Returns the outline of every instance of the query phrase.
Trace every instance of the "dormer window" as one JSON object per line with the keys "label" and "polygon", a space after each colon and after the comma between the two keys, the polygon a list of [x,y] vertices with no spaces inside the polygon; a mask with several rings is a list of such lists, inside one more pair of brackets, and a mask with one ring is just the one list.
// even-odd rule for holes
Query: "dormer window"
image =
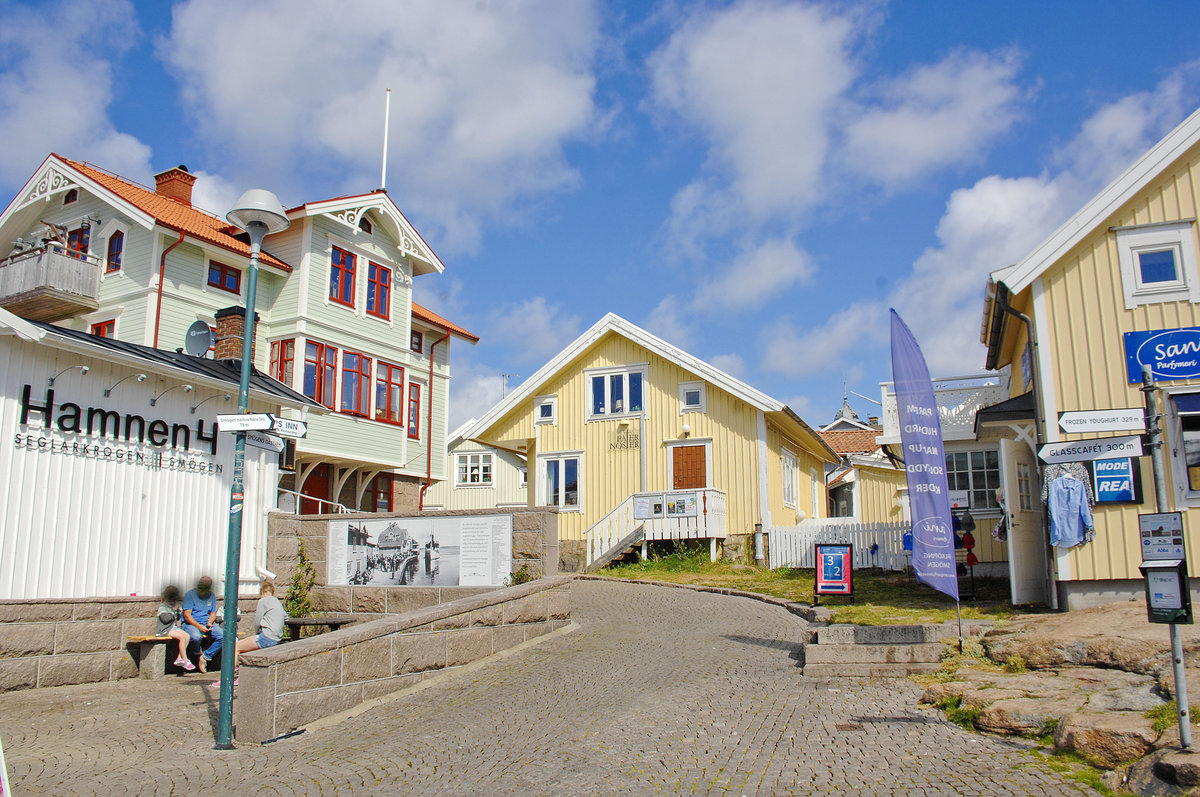
{"label": "dormer window", "polygon": [[373,231],[373,226],[370,220],[364,215],[360,220],[358,226],[364,232],[371,235]]}
{"label": "dormer window", "polygon": [[78,200],[78,189],[69,189],[64,196],[62,204],[65,205],[70,204]]}

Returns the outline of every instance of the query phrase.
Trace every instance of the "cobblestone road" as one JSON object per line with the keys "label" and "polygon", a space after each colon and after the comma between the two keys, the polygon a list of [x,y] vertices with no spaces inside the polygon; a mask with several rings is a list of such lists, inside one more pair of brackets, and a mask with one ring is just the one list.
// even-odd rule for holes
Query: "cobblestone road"
{"label": "cobblestone road", "polygon": [[0,730],[15,794],[408,794],[752,794],[1055,795],[1092,793],[1045,769],[1021,746],[964,732],[915,704],[920,688],[905,680],[807,679],[798,674],[796,653],[804,622],[783,610],[757,601],[670,588],[579,580],[571,586],[577,629],[510,657],[442,678],[431,685],[342,722],[262,746],[245,745],[234,751],[212,751],[218,688],[195,676],[158,682],[133,681],[12,693],[0,697]]}

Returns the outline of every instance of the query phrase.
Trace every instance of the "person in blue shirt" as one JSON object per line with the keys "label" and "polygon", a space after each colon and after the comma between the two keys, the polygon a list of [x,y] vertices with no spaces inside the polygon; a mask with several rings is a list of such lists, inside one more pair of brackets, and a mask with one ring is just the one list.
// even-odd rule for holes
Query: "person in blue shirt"
{"label": "person in blue shirt", "polygon": [[209,647],[203,650],[198,660],[198,666],[201,673],[207,672],[207,666],[220,651],[223,644],[223,631],[221,626],[216,624],[218,620],[216,596],[213,587],[213,579],[209,576],[201,576],[198,580],[196,588],[186,593],[183,600],[183,628],[192,640],[199,646],[204,635],[209,635],[213,641]]}

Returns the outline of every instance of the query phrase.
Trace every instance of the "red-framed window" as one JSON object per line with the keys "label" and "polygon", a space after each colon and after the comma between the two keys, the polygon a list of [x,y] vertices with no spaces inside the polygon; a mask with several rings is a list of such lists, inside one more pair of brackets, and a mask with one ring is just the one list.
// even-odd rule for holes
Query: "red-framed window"
{"label": "red-framed window", "polygon": [[331,300],[354,308],[355,286],[356,255],[333,245],[331,255],[330,292],[328,296]]}
{"label": "red-framed window", "polygon": [[270,345],[270,358],[269,373],[275,379],[290,387],[292,382],[294,363],[294,352],[295,342],[292,338],[287,340],[273,341]]}
{"label": "red-framed window", "polygon": [[376,370],[375,420],[402,426],[404,422],[403,391],[404,371],[402,367],[379,361]]}
{"label": "red-framed window", "polygon": [[336,407],[337,348],[313,341],[306,342],[303,391],[306,396],[331,409]]}
{"label": "red-framed window", "polygon": [[240,294],[240,285],[241,271],[233,267],[210,260],[209,265],[207,285],[236,294]]}
{"label": "red-framed window", "polygon": [[390,319],[390,289],[392,270],[387,267],[369,260],[367,291],[367,313],[386,319]]}
{"label": "red-framed window", "polygon": [[112,234],[108,240],[106,260],[106,273],[111,273],[121,270],[123,252],[124,236],[123,232],[117,231]]}
{"label": "red-framed window", "polygon": [[419,331],[411,331],[410,342],[410,350],[418,354],[422,353],[423,347],[423,333]]}
{"label": "red-framed window", "polygon": [[68,254],[77,259],[86,259],[89,250],[90,234],[90,227],[81,227],[74,230],[69,231],[67,243]]}
{"label": "red-framed window", "polygon": [[90,334],[99,337],[103,337],[110,338],[115,337],[115,319],[92,324],[90,328]]}
{"label": "red-framed window", "polygon": [[341,410],[346,413],[366,417],[370,414],[371,359],[356,352],[344,351],[342,365]]}
{"label": "red-framed window", "polygon": [[408,437],[414,439],[420,439],[420,403],[421,385],[413,383],[409,385],[408,398]]}

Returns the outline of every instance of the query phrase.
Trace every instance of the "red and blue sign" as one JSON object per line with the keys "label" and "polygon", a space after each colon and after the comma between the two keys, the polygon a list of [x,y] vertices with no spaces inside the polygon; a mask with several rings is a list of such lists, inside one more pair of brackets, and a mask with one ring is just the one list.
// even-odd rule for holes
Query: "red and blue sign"
{"label": "red and blue sign", "polygon": [[1093,464],[1095,496],[1097,502],[1133,502],[1138,500],[1133,463],[1131,458],[1121,458],[1119,459],[1096,460]]}
{"label": "red and blue sign", "polygon": [[852,595],[852,544],[821,544],[817,543],[815,547],[816,571],[815,591],[817,595]]}
{"label": "red and blue sign", "polygon": [[1142,365],[1149,365],[1156,381],[1164,381],[1200,378],[1200,327],[1183,328],[1123,333],[1127,367],[1127,375],[1129,383],[1142,383]]}

